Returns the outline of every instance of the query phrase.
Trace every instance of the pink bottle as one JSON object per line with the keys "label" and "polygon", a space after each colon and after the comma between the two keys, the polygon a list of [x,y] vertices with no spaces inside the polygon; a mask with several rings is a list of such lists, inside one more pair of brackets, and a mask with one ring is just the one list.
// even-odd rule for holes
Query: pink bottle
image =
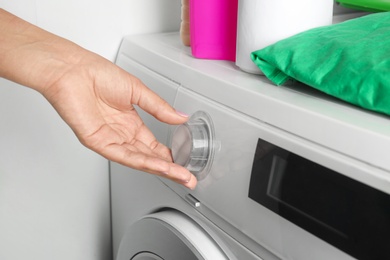
{"label": "pink bottle", "polygon": [[197,58],[206,59],[211,59],[235,61],[236,57],[236,44],[237,20],[238,0],[190,0],[190,32],[192,55]]}

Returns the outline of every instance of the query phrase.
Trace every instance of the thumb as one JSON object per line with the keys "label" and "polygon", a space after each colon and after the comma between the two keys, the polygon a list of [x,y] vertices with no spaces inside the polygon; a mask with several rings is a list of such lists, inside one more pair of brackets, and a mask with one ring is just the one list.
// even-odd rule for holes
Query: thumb
{"label": "thumb", "polygon": [[142,109],[156,118],[162,122],[170,124],[183,124],[188,120],[189,116],[183,112],[177,111],[168,103],[158,95],[147,87],[141,82],[135,86],[140,89],[138,98],[138,102],[134,103]]}

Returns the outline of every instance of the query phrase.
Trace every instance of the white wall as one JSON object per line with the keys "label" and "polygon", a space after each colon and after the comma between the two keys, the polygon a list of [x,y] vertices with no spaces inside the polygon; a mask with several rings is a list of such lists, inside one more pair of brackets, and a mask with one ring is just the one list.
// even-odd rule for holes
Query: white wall
{"label": "white wall", "polygon": [[29,21],[45,29],[76,42],[84,47],[112,60],[114,59],[121,40],[124,35],[133,34],[178,30],[180,21],[180,12],[181,0],[68,0],[0,0],[0,7],[12,12]]}
{"label": "white wall", "polygon": [[[111,248],[108,165],[107,161],[80,145],[72,132],[51,107],[38,93],[0,78],[0,259],[38,259],[107,260],[111,259]],[[1,7],[31,22],[52,32],[67,38],[111,60],[114,59],[123,35],[178,30],[180,20],[180,0],[17,0],[0,0]]]}

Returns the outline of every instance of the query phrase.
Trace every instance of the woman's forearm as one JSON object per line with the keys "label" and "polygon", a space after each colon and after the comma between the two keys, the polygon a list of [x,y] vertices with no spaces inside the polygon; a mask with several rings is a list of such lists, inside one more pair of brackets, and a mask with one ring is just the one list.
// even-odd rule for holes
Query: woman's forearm
{"label": "woman's forearm", "polygon": [[78,63],[86,51],[82,48],[71,42],[48,32],[17,17],[0,8],[0,76],[29,87],[43,93],[47,87],[60,78],[67,69],[66,68]]}

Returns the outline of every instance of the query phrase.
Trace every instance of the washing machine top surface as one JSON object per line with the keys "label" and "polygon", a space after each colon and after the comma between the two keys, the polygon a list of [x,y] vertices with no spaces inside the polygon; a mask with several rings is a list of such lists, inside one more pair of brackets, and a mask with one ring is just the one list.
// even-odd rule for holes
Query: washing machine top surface
{"label": "washing machine top surface", "polygon": [[[242,114],[309,140],[320,145],[357,159],[376,168],[390,171],[390,162],[387,158],[387,152],[390,145],[390,117],[361,109],[331,97],[302,84],[278,87],[270,83],[264,76],[254,75],[241,71],[233,62],[223,61],[194,59],[191,55],[190,49],[182,45],[178,37],[178,33],[164,33],[164,34],[132,36],[124,38],[121,50],[121,55],[129,57],[155,72],[177,83],[181,86]],[[389,175],[385,173],[375,185],[382,190],[389,190]],[[374,180],[364,180],[370,182]]]}

